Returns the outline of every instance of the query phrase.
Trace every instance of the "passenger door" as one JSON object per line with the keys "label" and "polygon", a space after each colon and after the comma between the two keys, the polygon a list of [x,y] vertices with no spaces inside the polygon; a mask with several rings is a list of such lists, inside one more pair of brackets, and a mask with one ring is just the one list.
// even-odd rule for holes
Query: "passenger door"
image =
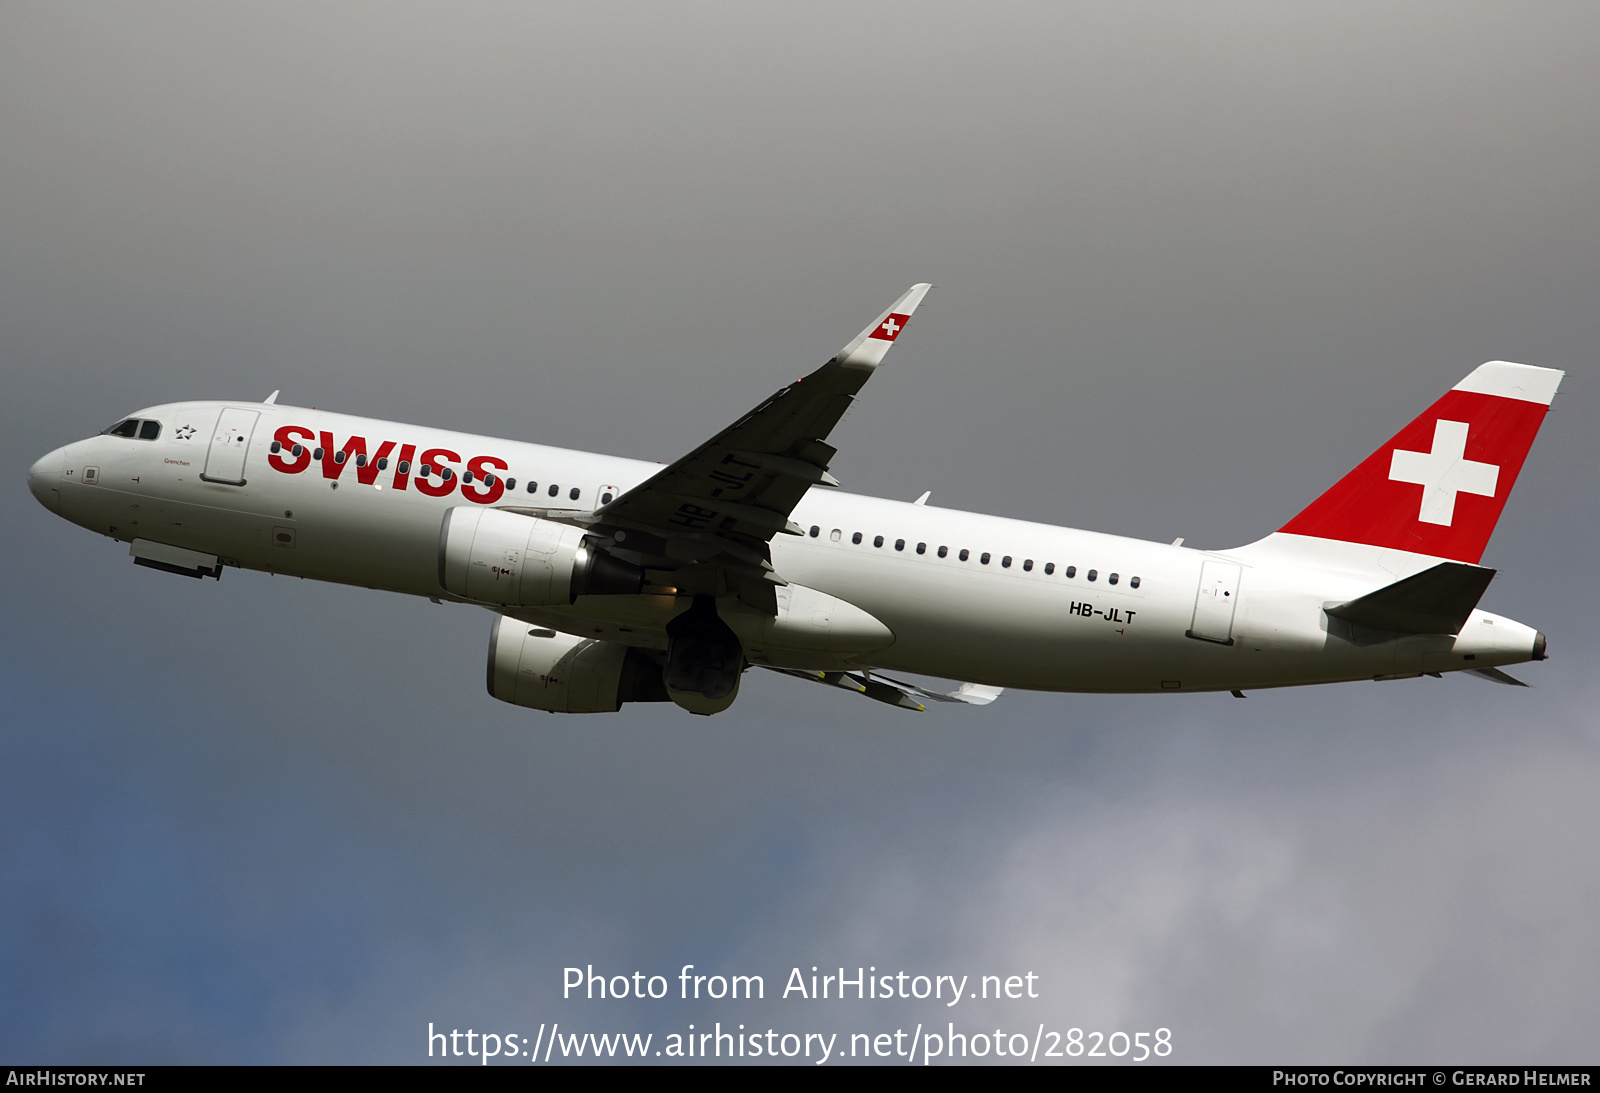
{"label": "passenger door", "polygon": [[260,415],[259,411],[231,408],[225,408],[220,413],[209,449],[205,468],[200,477],[205,481],[244,486],[244,466],[252,434]]}
{"label": "passenger door", "polygon": [[1242,567],[1238,564],[1215,560],[1207,560],[1203,562],[1191,626],[1185,636],[1226,645],[1233,645],[1231,629],[1235,613]]}

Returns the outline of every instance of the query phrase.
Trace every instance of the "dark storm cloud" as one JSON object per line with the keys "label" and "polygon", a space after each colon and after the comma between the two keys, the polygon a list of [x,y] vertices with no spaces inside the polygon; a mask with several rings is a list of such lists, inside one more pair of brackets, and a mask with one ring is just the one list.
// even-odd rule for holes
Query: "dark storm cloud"
{"label": "dark storm cloud", "polygon": [[[1170,1025],[1191,1059],[1575,1059],[1593,1055],[1596,865],[1574,836],[1596,828],[1592,550],[1600,116],[1590,7],[1212,5],[1047,7],[470,6],[15,6],[0,19],[0,369],[7,384],[5,594],[4,1055],[20,1061],[415,1059],[426,1021],[509,1026],[606,1017],[555,1002],[563,965],[750,967],[773,976],[810,963],[1038,968],[1053,994],[1006,1019]],[[22,489],[32,459],[139,406],[177,398],[263,397],[648,458],[671,459],[834,350],[911,281],[939,286],[835,437],[849,489],[1215,547],[1270,532],[1480,361],[1503,357],[1570,371],[1485,562],[1503,569],[1484,604],[1548,631],[1555,660],[1523,669],[1531,692],[1456,679],[1185,700],[1008,694],[992,707],[913,717],[790,680],[753,678],[733,711],[706,721],[651,707],[600,720],[557,718],[495,705],[480,689],[487,621],[477,612],[231,571],[218,586],[133,569],[123,551],[45,514]],[[640,1029],[734,1011],[632,1005],[614,1011]]]}

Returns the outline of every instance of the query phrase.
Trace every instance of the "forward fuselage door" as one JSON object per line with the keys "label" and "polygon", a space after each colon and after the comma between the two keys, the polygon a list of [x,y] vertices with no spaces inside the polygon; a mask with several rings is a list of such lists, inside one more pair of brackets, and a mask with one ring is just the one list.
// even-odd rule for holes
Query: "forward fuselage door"
{"label": "forward fuselage door", "polygon": [[206,481],[238,485],[245,485],[244,466],[251,437],[260,415],[259,411],[233,408],[226,408],[221,411],[213,434],[202,479]]}
{"label": "forward fuselage door", "polygon": [[1235,613],[1242,567],[1235,563],[1213,560],[1204,560],[1191,626],[1186,633],[1187,637],[1229,645],[1233,644],[1231,631]]}

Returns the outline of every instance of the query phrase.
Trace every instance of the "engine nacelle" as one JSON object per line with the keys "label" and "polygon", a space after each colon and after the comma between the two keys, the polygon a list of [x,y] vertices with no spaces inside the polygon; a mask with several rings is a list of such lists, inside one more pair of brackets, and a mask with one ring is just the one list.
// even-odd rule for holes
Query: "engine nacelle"
{"label": "engine nacelle", "polygon": [[548,520],[497,510],[465,506],[448,509],[441,525],[439,549],[439,582],[447,592],[470,600],[505,606],[551,606],[572,604],[579,595],[638,594],[644,583],[643,568],[615,558],[590,544],[581,529]]}
{"label": "engine nacelle", "polygon": [[516,705],[553,712],[574,713],[616,712],[624,702],[669,701],[658,664],[642,650],[612,642],[580,638],[501,616],[493,624],[489,646],[487,684],[491,697]]}

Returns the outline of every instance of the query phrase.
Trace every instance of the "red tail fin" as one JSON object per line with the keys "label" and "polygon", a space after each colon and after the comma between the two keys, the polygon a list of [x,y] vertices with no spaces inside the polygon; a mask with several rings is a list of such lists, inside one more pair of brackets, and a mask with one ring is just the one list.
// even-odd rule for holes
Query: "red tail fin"
{"label": "red tail fin", "polygon": [[1564,372],[1496,360],[1479,367],[1280,530],[1284,533],[1372,545],[1476,564],[1481,557]]}

